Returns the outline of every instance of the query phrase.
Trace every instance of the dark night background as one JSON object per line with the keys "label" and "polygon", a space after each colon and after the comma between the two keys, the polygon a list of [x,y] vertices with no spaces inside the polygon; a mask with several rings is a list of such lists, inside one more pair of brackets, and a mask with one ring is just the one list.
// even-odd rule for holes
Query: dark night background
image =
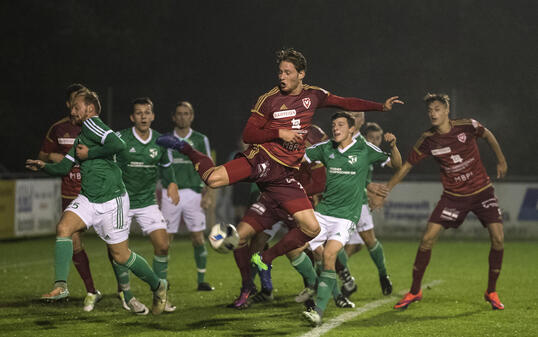
{"label": "dark night background", "polygon": [[[103,106],[102,119],[115,130],[129,127],[130,102],[134,97],[149,96],[155,103],[156,120],[153,127],[161,132],[171,129],[170,114],[177,100],[191,100],[196,110],[194,128],[208,135],[221,164],[234,148],[257,97],[276,85],[274,53],[278,48],[291,46],[303,52],[310,63],[304,83],[320,86],[340,96],[351,96],[380,101],[397,94],[407,103],[389,112],[367,112],[367,121],[376,121],[399,137],[399,146],[404,157],[429,123],[421,98],[428,92],[447,92],[453,100],[453,117],[473,117],[493,131],[502,146],[509,164],[509,179],[533,179],[536,175],[536,142],[538,81],[538,1],[390,1],[246,1],[84,1],[3,1],[0,5],[1,48],[0,139],[3,145],[0,165],[10,172],[22,172],[25,158],[35,158],[48,126],[65,115],[64,88],[72,82],[80,82],[99,93]],[[495,156],[482,141],[482,155],[489,173],[494,175]],[[328,132],[331,109],[319,109],[314,120]],[[430,159],[412,172],[434,174],[438,170]]]}

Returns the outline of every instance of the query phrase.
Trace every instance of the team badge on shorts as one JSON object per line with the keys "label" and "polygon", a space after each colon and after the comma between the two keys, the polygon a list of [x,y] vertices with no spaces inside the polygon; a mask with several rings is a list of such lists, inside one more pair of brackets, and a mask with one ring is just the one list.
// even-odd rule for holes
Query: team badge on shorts
{"label": "team badge on shorts", "polygon": [[308,97],[302,99],[303,106],[308,110],[311,105],[311,99]]}
{"label": "team badge on shorts", "polygon": [[466,135],[465,133],[461,133],[457,135],[458,140],[463,143],[465,143],[466,139]]}

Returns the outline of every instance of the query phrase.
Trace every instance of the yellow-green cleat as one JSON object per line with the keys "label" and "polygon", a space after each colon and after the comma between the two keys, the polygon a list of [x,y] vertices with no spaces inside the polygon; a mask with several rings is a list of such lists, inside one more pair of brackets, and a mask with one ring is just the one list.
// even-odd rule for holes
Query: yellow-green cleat
{"label": "yellow-green cleat", "polygon": [[263,262],[261,257],[259,253],[256,253],[252,255],[251,259],[251,263],[255,264],[258,268],[260,270],[268,270],[268,266]]}

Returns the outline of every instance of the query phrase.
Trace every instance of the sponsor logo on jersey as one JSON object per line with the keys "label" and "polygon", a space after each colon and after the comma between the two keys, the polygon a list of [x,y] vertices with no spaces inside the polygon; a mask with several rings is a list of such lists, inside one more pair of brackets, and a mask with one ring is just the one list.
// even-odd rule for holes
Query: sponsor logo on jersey
{"label": "sponsor logo on jersey", "polygon": [[128,151],[131,153],[135,153],[136,151],[134,147],[130,147],[132,148]]}
{"label": "sponsor logo on jersey", "polygon": [[68,134],[67,137],[62,138],[58,138],[58,143],[61,145],[73,145],[75,141],[75,138],[71,138]]}
{"label": "sponsor logo on jersey", "polygon": [[302,99],[303,106],[308,110],[311,105],[311,99],[308,97]]}
{"label": "sponsor logo on jersey", "polygon": [[300,119],[294,119],[296,118],[292,119],[291,124],[292,122],[292,129],[300,129],[301,127],[300,123]]}
{"label": "sponsor logo on jersey", "polygon": [[290,109],[292,110],[288,110],[278,111],[273,113],[273,118],[278,119],[290,117],[292,117],[296,115],[296,110],[294,109]]}
{"label": "sponsor logo on jersey", "polygon": [[263,204],[259,203],[255,203],[249,208],[252,210],[258,214],[261,215],[265,214],[266,208]]}
{"label": "sponsor logo on jersey", "polygon": [[465,133],[461,133],[457,135],[457,138],[460,142],[465,143],[466,139],[466,135]]}
{"label": "sponsor logo on jersey", "polygon": [[156,148],[150,148],[149,150],[149,154],[151,158],[155,158],[158,154],[158,152]]}
{"label": "sponsor logo on jersey", "polygon": [[445,148],[435,149],[434,149],[431,151],[432,155],[437,156],[449,153],[451,152],[451,148],[449,147],[443,147]]}

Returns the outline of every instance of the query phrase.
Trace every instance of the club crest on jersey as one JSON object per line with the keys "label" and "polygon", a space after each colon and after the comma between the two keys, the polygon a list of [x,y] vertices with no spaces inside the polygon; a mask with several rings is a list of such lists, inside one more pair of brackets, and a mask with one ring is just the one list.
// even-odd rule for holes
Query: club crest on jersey
{"label": "club crest on jersey", "polygon": [[158,154],[158,152],[156,148],[150,148],[149,150],[149,154],[151,158],[155,158]]}
{"label": "club crest on jersey", "polygon": [[311,99],[308,97],[302,99],[303,106],[308,110],[311,105]]}
{"label": "club crest on jersey", "polygon": [[354,164],[357,162],[357,155],[351,155],[349,156],[348,157],[348,162],[353,165]]}
{"label": "club crest on jersey", "polygon": [[457,135],[458,140],[463,143],[465,143],[466,139],[466,135],[465,133],[461,133]]}

